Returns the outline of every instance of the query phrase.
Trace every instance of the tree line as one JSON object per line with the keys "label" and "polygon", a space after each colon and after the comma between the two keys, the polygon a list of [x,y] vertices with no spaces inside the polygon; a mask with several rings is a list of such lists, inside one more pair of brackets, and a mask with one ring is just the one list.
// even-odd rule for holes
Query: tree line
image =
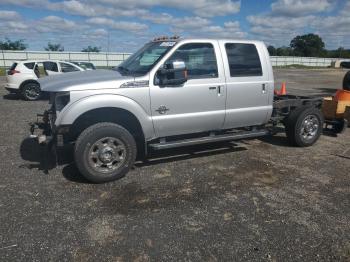
{"label": "tree line", "polygon": [[[24,39],[21,39],[13,41],[7,38],[3,41],[0,41],[0,50],[26,50],[28,46],[25,42]],[[54,43],[48,42],[47,46],[43,48],[45,49],[43,50],[50,51],[54,51],[63,52],[64,50],[64,46],[58,43]],[[89,45],[88,47],[82,49],[81,51],[84,52],[100,52],[102,47],[92,46]]]}
{"label": "tree line", "polygon": [[[341,58],[350,58],[350,49],[346,49],[341,47],[335,50],[326,50],[325,45],[322,39],[319,35],[315,34],[304,34],[306,35],[295,36],[291,41],[289,46],[275,47],[271,45],[268,46],[268,50],[271,56],[290,56],[313,57],[318,57]],[[26,50],[27,46],[23,39],[13,41],[9,39],[5,39],[4,41],[0,41],[0,49],[5,50]],[[58,43],[53,43],[49,42],[46,47],[43,48],[47,51],[64,51],[64,46]],[[102,47],[93,46],[89,46],[80,50],[83,52],[100,52]]]}
{"label": "tree line", "polygon": [[346,49],[341,47],[335,50],[326,50],[325,45],[321,37],[316,34],[307,34],[305,35],[297,36],[292,39],[289,46],[284,46],[276,48],[270,44],[268,47],[269,54],[273,56],[290,56],[311,57],[317,57],[340,58],[350,58],[350,49]]}

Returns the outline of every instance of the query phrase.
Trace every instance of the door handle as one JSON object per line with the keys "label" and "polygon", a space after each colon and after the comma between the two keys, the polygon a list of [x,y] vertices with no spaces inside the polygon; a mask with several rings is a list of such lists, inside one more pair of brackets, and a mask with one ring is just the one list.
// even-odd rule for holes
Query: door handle
{"label": "door handle", "polygon": [[266,88],[266,84],[262,84],[262,92],[264,95],[267,91]]}
{"label": "door handle", "polygon": [[209,87],[209,90],[217,90],[217,93],[220,97],[221,93],[221,85],[217,85],[219,86],[213,86]]}

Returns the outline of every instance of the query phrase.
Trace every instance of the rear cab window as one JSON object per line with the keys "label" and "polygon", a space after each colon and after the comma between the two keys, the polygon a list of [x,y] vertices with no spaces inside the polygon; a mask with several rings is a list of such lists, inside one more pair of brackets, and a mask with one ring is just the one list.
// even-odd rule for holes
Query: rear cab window
{"label": "rear cab window", "polygon": [[232,77],[246,77],[263,76],[262,66],[258,51],[254,44],[246,43],[226,43],[225,46],[229,67],[230,75]]}

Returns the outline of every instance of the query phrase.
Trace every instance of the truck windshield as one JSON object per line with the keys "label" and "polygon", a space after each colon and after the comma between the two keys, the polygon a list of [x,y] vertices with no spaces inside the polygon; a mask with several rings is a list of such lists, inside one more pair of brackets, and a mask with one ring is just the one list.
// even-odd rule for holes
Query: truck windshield
{"label": "truck windshield", "polygon": [[117,67],[117,70],[123,75],[143,75],[150,71],[153,67],[167,52],[169,50],[177,43],[175,42],[169,42],[163,41],[165,42],[152,42],[147,44],[140,49],[132,55]]}

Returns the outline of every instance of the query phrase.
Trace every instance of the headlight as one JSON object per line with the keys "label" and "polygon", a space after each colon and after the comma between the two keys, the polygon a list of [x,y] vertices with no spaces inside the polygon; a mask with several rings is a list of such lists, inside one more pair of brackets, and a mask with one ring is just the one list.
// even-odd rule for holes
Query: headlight
{"label": "headlight", "polygon": [[60,111],[69,103],[70,99],[70,93],[68,92],[63,92],[59,93],[56,93],[55,100],[55,107],[56,111]]}

